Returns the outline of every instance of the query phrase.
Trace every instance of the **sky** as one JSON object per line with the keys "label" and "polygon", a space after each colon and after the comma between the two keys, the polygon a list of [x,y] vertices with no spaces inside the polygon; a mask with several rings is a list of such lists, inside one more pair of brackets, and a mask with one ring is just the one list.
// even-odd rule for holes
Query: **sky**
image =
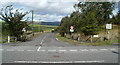
{"label": "sky", "polygon": [[[72,6],[80,1],[76,0],[30,0],[32,1],[28,0],[10,0],[12,1],[6,0],[0,0],[1,1],[0,4],[0,8],[2,7],[6,7],[8,5],[14,5],[12,6],[16,9],[24,8],[23,9],[22,11],[24,12],[33,10],[34,12],[34,21],[38,21],[39,23],[39,20],[42,21],[50,22],[61,21],[62,18],[66,16],[68,16],[74,11],[75,11],[74,7]],[[28,20],[31,20],[31,13],[27,14],[25,18],[29,17],[30,19]],[[115,14],[116,14],[118,10],[117,8],[112,12]]]}

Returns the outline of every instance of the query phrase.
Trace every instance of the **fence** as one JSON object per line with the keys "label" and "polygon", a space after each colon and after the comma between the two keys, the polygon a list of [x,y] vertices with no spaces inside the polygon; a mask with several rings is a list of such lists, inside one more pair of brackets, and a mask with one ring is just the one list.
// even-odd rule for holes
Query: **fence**
{"label": "fence", "polygon": [[110,37],[110,39],[107,38],[107,36],[100,35],[96,35],[96,37],[92,35],[90,36],[86,36],[78,34],[76,35],[77,34],[72,35],[68,34],[65,36],[63,36],[69,39],[75,40],[81,42],[99,42],[104,41],[115,40],[113,39],[117,38],[117,36],[112,34]]}

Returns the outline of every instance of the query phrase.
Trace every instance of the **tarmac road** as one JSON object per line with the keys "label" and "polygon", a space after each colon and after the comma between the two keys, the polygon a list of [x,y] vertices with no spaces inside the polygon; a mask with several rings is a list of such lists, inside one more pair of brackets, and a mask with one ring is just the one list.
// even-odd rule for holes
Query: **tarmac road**
{"label": "tarmac road", "polygon": [[20,43],[8,43],[2,44],[2,48],[0,50],[2,54],[2,63],[118,63],[118,46],[87,46],[75,45],[69,44],[65,42],[61,41],[56,38],[55,37],[55,33],[46,33],[37,37],[32,40],[26,42]]}

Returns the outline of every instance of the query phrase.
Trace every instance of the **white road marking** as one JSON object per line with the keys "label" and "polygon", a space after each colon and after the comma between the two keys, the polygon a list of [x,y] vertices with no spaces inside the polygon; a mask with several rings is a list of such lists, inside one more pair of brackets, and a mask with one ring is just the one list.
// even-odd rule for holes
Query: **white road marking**
{"label": "white road marking", "polygon": [[80,51],[89,51],[86,49],[80,49]]}
{"label": "white road marking", "polygon": [[16,50],[19,51],[25,51],[23,50]]}
{"label": "white road marking", "polygon": [[12,49],[8,49],[5,51],[15,51]]}
{"label": "white road marking", "polygon": [[91,61],[53,61],[55,62],[47,61],[13,61],[16,63],[93,63],[100,62],[104,62],[104,60],[95,60]]}
{"label": "white road marking", "polygon": [[115,49],[111,49],[109,50],[116,51],[116,49]]}
{"label": "white road marking", "polygon": [[96,60],[94,61],[73,61],[73,63],[93,63],[100,62],[104,62],[104,60]]}
{"label": "white road marking", "polygon": [[26,50],[29,51],[35,51],[33,50]]}
{"label": "white road marking", "polygon": [[43,52],[47,50],[40,50],[38,51],[43,51]]}
{"label": "white road marking", "polygon": [[58,40],[58,38],[55,39]]}
{"label": "white road marking", "polygon": [[0,51],[3,51],[3,49],[0,49]]}
{"label": "white road marking", "polygon": [[64,52],[68,50],[66,50],[59,50],[59,52]]}
{"label": "white road marking", "polygon": [[[42,40],[40,44],[41,45],[42,45],[44,40],[46,37],[46,35]],[[37,51],[38,51],[42,48],[40,47],[42,46],[38,47]]]}
{"label": "white road marking", "polygon": [[107,49],[101,49],[99,50],[105,51],[109,50]]}
{"label": "white road marking", "polygon": [[77,50],[71,49],[70,51],[74,52],[72,51],[77,51],[79,50]]}
{"label": "white road marking", "polygon": [[55,50],[47,50],[50,51],[57,51]]}
{"label": "white road marking", "polygon": [[38,51],[42,48],[40,47],[42,46],[38,47],[37,51]]}
{"label": "white road marking", "polygon": [[90,49],[90,51],[99,51],[96,49]]}

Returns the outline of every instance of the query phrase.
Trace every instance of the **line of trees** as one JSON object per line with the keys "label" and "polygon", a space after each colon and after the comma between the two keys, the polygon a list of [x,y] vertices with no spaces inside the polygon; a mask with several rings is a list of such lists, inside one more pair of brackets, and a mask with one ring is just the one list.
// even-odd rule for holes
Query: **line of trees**
{"label": "line of trees", "polygon": [[[84,33],[85,36],[98,34],[100,30],[100,27],[106,24],[107,23],[109,23],[118,24],[120,20],[118,20],[120,15],[119,12],[117,16],[114,16],[112,12],[113,11],[115,7],[114,8],[115,4],[112,2],[80,2],[76,4],[75,3],[74,7],[76,11],[73,12],[73,14],[72,12],[70,16],[66,16],[63,18],[62,18],[60,26],[58,28],[59,31],[62,36],[64,36],[64,33],[71,33],[69,32],[70,26],[74,26],[74,30],[76,30],[73,32],[80,32]],[[111,15],[112,17],[112,18],[110,17]]]}

